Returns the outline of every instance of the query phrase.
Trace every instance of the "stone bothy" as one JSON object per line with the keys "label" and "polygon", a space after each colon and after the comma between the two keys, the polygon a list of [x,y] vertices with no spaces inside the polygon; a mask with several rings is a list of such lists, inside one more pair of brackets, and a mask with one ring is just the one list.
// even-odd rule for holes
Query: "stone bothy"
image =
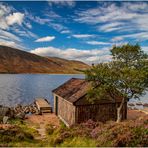
{"label": "stone bothy", "polygon": [[[87,121],[87,120],[91,119],[94,121],[100,121],[104,122],[108,120],[116,120],[117,118],[117,106],[118,108],[121,102],[121,97],[116,97],[117,99],[115,100],[111,99],[108,94],[103,98],[93,103],[94,104],[90,103],[86,97],[87,92],[90,86],[90,83],[83,79],[73,78],[72,78],[57,88],[52,91],[54,96],[54,111],[57,116],[68,126],[70,126],[74,124],[76,124]],[[126,119],[127,111],[127,103],[125,103],[123,108],[122,111],[122,119]]]}

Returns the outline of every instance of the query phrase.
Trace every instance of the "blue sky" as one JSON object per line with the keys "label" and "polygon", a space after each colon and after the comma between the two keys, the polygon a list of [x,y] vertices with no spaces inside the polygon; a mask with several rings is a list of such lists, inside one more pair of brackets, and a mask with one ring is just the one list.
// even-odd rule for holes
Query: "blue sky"
{"label": "blue sky", "polygon": [[0,44],[18,48],[24,50],[40,55],[45,56],[51,56],[58,57],[75,60],[80,60],[85,62],[90,63],[102,62],[111,60],[110,52],[109,51],[113,45],[121,45],[127,43],[139,43],[144,51],[148,53],[148,2],[117,2],[91,1],[92,2],[84,1],[34,1],[30,2],[20,1],[16,2],[12,1],[10,2],[0,2]]}

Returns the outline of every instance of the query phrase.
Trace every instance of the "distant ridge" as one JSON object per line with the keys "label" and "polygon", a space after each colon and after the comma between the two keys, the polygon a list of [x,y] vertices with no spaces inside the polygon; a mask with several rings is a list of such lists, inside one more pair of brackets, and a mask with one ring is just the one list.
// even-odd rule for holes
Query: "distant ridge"
{"label": "distant ridge", "polygon": [[60,74],[75,74],[80,73],[79,68],[80,70],[85,69],[90,67],[88,65],[84,63],[79,61],[69,60],[64,59],[55,57],[44,57],[33,54],[28,52],[13,48],[5,46],[1,46],[0,44],[0,73],[46,73],[53,74],[51,73]]}

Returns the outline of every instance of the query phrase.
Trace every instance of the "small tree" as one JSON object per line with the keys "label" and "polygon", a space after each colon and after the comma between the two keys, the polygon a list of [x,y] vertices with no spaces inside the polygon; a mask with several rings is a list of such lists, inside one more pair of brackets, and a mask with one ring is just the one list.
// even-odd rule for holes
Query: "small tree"
{"label": "small tree", "polygon": [[111,54],[114,60],[108,63],[101,63],[95,66],[93,66],[89,69],[85,71],[86,76],[86,80],[90,81],[92,85],[91,89],[88,92],[87,96],[89,100],[93,102],[94,101],[98,99],[100,99],[107,94],[109,94],[112,99],[114,100],[121,95],[122,99],[120,106],[117,109],[117,122],[120,122],[122,118],[122,114],[121,111],[125,102],[132,98],[136,99],[143,95],[146,91],[148,87],[148,55],[143,52],[138,44],[134,45],[126,44],[127,45],[119,46],[114,46],[111,50]]}

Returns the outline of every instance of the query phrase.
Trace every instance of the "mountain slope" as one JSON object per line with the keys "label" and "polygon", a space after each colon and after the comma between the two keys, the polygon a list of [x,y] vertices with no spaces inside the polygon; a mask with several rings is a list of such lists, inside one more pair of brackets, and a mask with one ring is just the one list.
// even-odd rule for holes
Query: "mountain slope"
{"label": "mountain slope", "polygon": [[0,46],[0,73],[80,73],[75,69],[81,69],[79,70],[85,69],[89,67],[88,65],[84,63],[79,61],[75,61],[67,60],[59,58],[53,57],[55,58],[49,57],[43,57],[27,52],[13,48],[8,47],[4,46]]}

